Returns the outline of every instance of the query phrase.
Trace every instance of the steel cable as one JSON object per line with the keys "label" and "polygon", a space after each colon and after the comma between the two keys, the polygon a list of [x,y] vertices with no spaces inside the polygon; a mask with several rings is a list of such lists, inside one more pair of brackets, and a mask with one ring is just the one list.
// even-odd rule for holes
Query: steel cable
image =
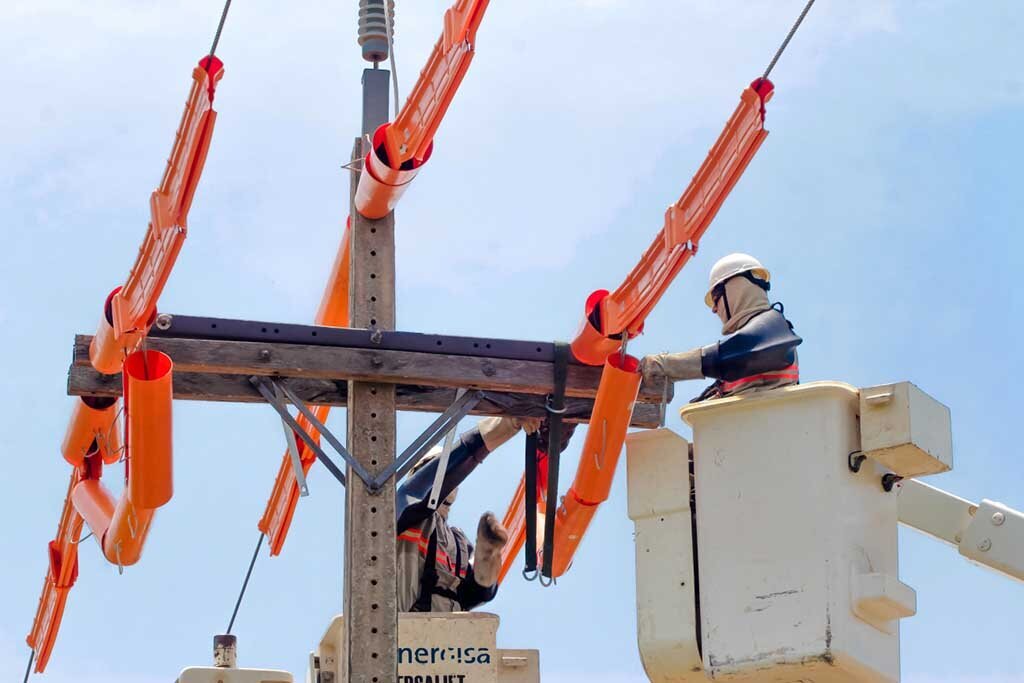
{"label": "steel cable", "polygon": [[762,76],[762,80],[767,79],[769,75],[807,14],[815,0],[808,0],[808,1],[799,16],[775,54]]}
{"label": "steel cable", "polygon": [[24,683],[26,683],[29,679],[35,655],[35,651],[34,649],[30,651],[30,658],[29,658],[24,677]]}
{"label": "steel cable", "polygon": [[225,2],[209,54],[209,57],[213,57],[216,51],[226,19],[232,0],[225,0]]}
{"label": "steel cable", "polygon": [[242,601],[244,596],[257,558],[265,536],[261,530],[258,542],[255,549],[250,562],[238,597],[235,604],[226,632],[226,634],[230,635],[234,624]]}

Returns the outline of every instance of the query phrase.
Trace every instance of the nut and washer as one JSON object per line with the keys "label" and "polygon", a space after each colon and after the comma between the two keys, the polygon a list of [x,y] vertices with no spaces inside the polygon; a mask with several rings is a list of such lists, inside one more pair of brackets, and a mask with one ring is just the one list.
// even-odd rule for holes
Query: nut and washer
{"label": "nut and washer", "polygon": [[982,552],[986,552],[991,549],[992,545],[991,540],[986,538],[979,542],[978,546],[978,550]]}
{"label": "nut and washer", "polygon": [[998,526],[1002,525],[1005,521],[1005,514],[1001,512],[995,512],[992,516],[991,521],[993,525]]}

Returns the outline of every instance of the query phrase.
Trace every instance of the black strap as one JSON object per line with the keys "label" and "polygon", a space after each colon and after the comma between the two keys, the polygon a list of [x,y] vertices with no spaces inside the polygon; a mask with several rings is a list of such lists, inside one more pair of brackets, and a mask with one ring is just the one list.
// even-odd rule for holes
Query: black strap
{"label": "black strap", "polygon": [[562,417],[565,412],[564,402],[569,354],[569,345],[563,342],[554,342],[554,390],[548,399],[547,407],[548,415],[548,442],[547,446],[548,466],[547,489],[545,513],[545,527],[541,576],[552,580],[552,570],[554,547],[554,530],[558,501],[558,481],[562,436]]}
{"label": "black strap", "polygon": [[537,463],[538,455],[538,431],[527,435],[526,439],[525,460],[525,526],[526,530],[525,545],[525,558],[524,577],[530,580],[536,577],[537,563]]}
{"label": "black strap", "polygon": [[436,526],[429,538],[424,567],[420,580],[420,592],[411,610],[413,612],[432,612],[432,602],[431,598],[437,589],[438,576],[436,566],[437,540],[437,531]]}
{"label": "black strap", "polygon": [[456,592],[449,589],[439,587],[435,587],[432,592],[435,595],[441,596],[453,601],[461,607],[459,596]]}

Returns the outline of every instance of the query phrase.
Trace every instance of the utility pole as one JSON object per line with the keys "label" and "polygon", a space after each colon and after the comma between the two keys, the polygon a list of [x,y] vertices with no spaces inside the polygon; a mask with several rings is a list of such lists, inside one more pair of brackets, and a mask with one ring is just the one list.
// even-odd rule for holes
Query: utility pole
{"label": "utility pole", "polygon": [[[391,683],[397,677],[397,590],[395,488],[393,480],[375,493],[348,467],[345,504],[343,609],[345,620],[344,649],[345,683]],[[362,170],[351,172],[350,209],[351,225],[350,326],[382,331],[395,329],[395,250],[393,213],[379,220],[365,219],[355,209],[354,196]],[[348,385],[347,450],[374,476],[396,459],[396,409],[394,384],[350,381]],[[388,88],[390,73],[377,65],[389,56],[390,28],[386,25],[394,5],[385,8],[384,3],[392,0],[359,0],[359,40],[364,58],[374,66],[364,70],[362,80],[362,131],[352,150],[353,169],[358,169],[367,151],[364,140],[389,119]]]}

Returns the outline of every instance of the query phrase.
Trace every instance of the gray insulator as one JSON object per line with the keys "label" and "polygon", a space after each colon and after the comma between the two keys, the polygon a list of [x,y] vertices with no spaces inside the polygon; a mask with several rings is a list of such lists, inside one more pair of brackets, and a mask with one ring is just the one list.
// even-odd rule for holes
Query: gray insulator
{"label": "gray insulator", "polygon": [[365,60],[376,63],[388,59],[389,49],[384,1],[388,2],[387,12],[390,16],[392,35],[394,34],[394,0],[360,0],[359,5],[358,36],[358,42],[362,49],[362,55]]}

